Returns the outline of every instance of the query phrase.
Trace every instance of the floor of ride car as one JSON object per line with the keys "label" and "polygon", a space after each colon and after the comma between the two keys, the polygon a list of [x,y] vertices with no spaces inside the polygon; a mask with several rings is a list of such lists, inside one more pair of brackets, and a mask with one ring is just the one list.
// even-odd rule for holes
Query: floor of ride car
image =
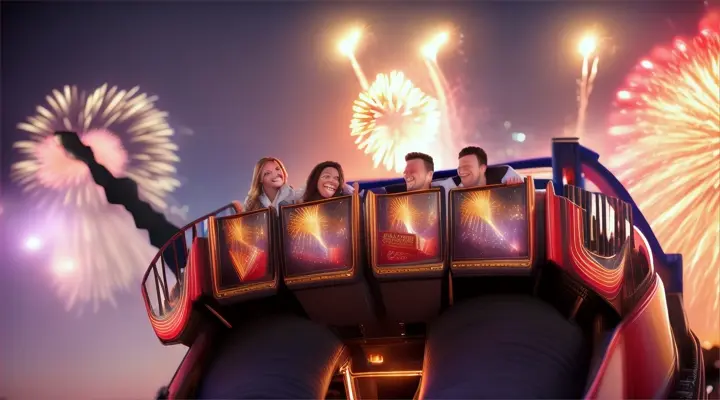
{"label": "floor of ride car", "polygon": [[420,382],[420,377],[400,377],[402,378],[382,379],[376,379],[378,396],[379,399],[412,399],[416,392]]}
{"label": "floor of ride car", "polygon": [[[420,382],[420,377],[395,377],[393,378],[364,378],[362,379],[373,382],[366,382],[370,384],[374,383],[377,395],[371,397],[375,398],[391,400],[410,399],[414,398]],[[343,380],[341,378],[333,380],[325,398],[329,400],[343,400],[348,398],[345,391]]]}

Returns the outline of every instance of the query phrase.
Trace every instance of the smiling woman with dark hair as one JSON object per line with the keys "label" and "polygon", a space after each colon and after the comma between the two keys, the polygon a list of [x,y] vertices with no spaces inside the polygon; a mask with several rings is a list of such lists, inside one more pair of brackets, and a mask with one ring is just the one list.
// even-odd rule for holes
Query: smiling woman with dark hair
{"label": "smiling woman with dark hair", "polygon": [[346,184],[342,167],[339,163],[332,161],[325,161],[315,166],[309,175],[306,184],[304,193],[300,202],[306,202],[320,200],[354,193],[354,188]]}

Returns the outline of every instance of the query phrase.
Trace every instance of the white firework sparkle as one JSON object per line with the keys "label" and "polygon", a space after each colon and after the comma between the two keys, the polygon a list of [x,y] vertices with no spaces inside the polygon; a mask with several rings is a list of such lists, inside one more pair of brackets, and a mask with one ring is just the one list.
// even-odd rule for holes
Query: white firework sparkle
{"label": "white firework sparkle", "polygon": [[355,143],[367,154],[372,154],[375,168],[382,163],[388,170],[403,171],[405,154],[412,151],[431,152],[433,144],[438,144],[441,122],[441,114],[438,101],[418,88],[399,71],[393,71],[389,75],[379,74],[367,91],[361,93],[353,106],[353,118],[351,122],[351,136],[356,137]]}

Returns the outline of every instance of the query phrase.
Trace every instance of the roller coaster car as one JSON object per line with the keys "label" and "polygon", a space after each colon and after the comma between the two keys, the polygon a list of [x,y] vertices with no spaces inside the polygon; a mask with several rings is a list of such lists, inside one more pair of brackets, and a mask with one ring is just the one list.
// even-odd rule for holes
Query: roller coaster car
{"label": "roller coaster car", "polygon": [[[197,220],[176,235],[156,256],[144,278],[142,289],[152,327],[162,343],[188,345],[189,350],[172,381],[158,396],[166,398],[287,398],[306,397],[347,398],[706,398],[700,342],[687,327],[680,294],[666,290],[658,262],[644,233],[633,223],[634,205],[616,198],[528,177],[524,184],[445,190],[439,187],[424,191],[377,194],[373,191],[282,208],[245,212],[236,203]],[[338,339],[339,347],[324,345],[319,329]],[[380,187],[384,182],[366,184],[365,190]],[[289,385],[282,374],[293,376]]]}

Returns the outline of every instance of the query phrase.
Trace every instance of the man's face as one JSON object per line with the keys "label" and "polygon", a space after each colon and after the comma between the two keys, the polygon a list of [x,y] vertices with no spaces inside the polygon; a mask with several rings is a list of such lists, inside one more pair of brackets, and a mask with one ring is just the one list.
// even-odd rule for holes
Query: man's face
{"label": "man's face", "polygon": [[474,187],[479,185],[482,175],[483,177],[487,167],[486,165],[480,165],[477,155],[471,154],[460,158],[459,157],[458,174],[464,187]]}
{"label": "man's face", "polygon": [[433,172],[426,170],[424,161],[421,159],[413,159],[407,161],[403,176],[405,180],[407,188],[407,191],[412,191],[425,189],[429,189],[432,181]]}

